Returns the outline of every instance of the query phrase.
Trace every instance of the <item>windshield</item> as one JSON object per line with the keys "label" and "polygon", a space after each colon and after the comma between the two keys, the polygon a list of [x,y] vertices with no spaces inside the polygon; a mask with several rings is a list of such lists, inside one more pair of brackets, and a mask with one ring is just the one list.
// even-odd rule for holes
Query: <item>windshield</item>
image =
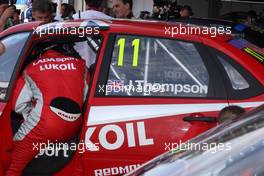
{"label": "windshield", "polygon": [[12,75],[17,62],[21,53],[30,34],[29,32],[25,32],[21,33],[18,33],[8,36],[4,38],[0,41],[0,100],[4,100],[7,99],[7,92]]}
{"label": "windshield", "polygon": [[230,44],[235,47],[246,53],[261,63],[264,64],[264,51],[258,47],[249,42],[248,41],[241,38],[237,39],[234,39],[230,41],[229,40],[229,45]]}
{"label": "windshield", "polygon": [[264,154],[264,135],[263,137],[264,129],[264,106],[259,108],[249,113],[249,114],[239,121],[228,125],[224,124],[225,130],[218,129],[215,133],[211,130],[202,135],[208,138],[202,139],[201,136],[189,142],[187,150],[183,151],[181,149],[185,147],[179,146],[181,147],[159,157],[147,164],[143,168],[138,170],[135,175],[154,176],[162,175],[179,176],[216,176],[225,175],[229,176],[238,175],[243,175],[246,173],[251,176],[263,175],[264,169],[264,164],[261,165]]}

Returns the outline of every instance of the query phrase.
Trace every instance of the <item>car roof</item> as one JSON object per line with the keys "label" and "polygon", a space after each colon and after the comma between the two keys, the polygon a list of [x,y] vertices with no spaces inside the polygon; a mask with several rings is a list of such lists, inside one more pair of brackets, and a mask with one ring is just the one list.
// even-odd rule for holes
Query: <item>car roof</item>
{"label": "car roof", "polygon": [[[147,30],[163,30],[165,33],[165,27],[170,26],[178,26],[180,25],[185,26],[189,26],[191,25],[175,23],[168,21],[162,21],[140,20],[127,20],[121,19],[105,20],[101,20],[91,19],[89,20],[74,20],[59,22],[55,22],[43,25],[41,22],[34,22],[26,23],[14,26],[8,29],[1,33],[0,32],[0,37],[1,37],[15,33],[26,31],[32,31],[35,29],[41,30],[45,30],[46,28],[59,26],[62,27],[70,27],[91,26],[97,26],[102,29],[120,29],[121,32],[123,28],[124,29],[128,29],[132,27],[135,28],[144,28]],[[224,40],[224,41],[228,40],[233,37],[230,35],[217,35],[214,39]],[[210,35],[200,34],[198,35],[202,36],[210,38]]]}
{"label": "car roof", "polygon": [[12,34],[25,31],[31,31],[35,28],[36,28],[41,25],[41,22],[37,21],[38,22],[34,22],[19,24],[14,26],[7,29],[0,33],[0,37],[1,37]]}

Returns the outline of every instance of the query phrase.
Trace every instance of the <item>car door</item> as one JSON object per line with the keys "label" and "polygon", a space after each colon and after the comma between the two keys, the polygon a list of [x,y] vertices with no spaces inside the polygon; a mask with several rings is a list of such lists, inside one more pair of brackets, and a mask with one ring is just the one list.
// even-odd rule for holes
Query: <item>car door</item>
{"label": "car door", "polygon": [[8,36],[3,38],[0,42],[1,42],[1,46],[3,49],[3,53],[1,53],[0,58],[0,117],[4,109],[6,104],[9,98],[9,94],[12,86],[11,81],[12,83],[12,78],[13,72],[18,60],[21,53],[30,34],[29,32],[25,32],[23,33],[19,33]]}
{"label": "car door", "polygon": [[6,154],[8,146],[12,146],[12,132],[10,126],[10,118],[5,118],[10,116],[11,110],[9,104],[10,96],[11,92],[21,60],[22,60],[22,56],[25,51],[25,47],[28,40],[30,36],[30,32],[20,32],[22,33],[17,33],[5,36],[0,40],[1,46],[2,51],[0,57],[0,164],[4,164],[2,167],[6,169],[6,162],[9,158]]}
{"label": "car door", "polygon": [[218,111],[227,105],[227,99],[221,76],[201,44],[194,42],[150,36],[135,35],[111,34],[108,39],[100,69],[99,77],[95,79],[91,88],[91,93],[96,92],[89,97],[84,130],[85,134],[84,138],[88,151],[83,156],[82,163],[88,175],[120,175],[134,169],[139,165],[157,155],[169,150],[188,139],[214,126]]}

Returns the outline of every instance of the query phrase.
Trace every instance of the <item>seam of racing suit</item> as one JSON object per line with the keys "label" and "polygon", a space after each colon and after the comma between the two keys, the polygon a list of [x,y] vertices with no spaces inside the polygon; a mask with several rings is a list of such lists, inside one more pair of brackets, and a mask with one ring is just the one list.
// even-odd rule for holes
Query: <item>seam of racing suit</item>
{"label": "seam of racing suit", "polygon": [[87,97],[88,92],[89,88],[87,80],[88,74],[88,69],[86,66],[85,71],[84,75],[85,73],[84,78],[84,90],[83,99],[83,103],[84,103]]}
{"label": "seam of racing suit", "polygon": [[18,131],[15,135],[14,137],[14,141],[19,141],[23,140],[26,136],[26,135],[30,133],[30,131],[36,127],[40,120],[40,116],[42,111],[43,105],[43,98],[42,94],[40,90],[37,86],[35,82],[31,79],[29,75],[25,72],[25,84],[27,85],[24,91],[24,93],[23,92],[20,94],[18,99],[23,99],[24,94],[30,91],[32,91],[32,95],[35,100],[36,100],[36,104],[34,108],[32,105],[32,109],[30,111],[28,110],[23,112],[23,114],[22,114],[25,120],[22,124]]}
{"label": "seam of racing suit", "polygon": [[19,78],[23,80],[23,87],[20,92],[18,97],[17,98],[15,106],[14,111],[19,114],[23,114],[28,109],[28,105],[29,105],[32,99],[33,95],[32,90],[31,92],[30,85],[29,86],[28,82],[26,82],[25,78],[26,72],[23,72],[24,76],[23,78]]}

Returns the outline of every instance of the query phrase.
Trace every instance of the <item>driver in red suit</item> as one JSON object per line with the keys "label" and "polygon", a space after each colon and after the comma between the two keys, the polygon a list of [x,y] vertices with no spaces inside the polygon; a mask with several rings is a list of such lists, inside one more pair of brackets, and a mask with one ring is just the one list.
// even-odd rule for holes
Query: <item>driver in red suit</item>
{"label": "driver in red suit", "polygon": [[11,164],[7,172],[6,176],[18,176],[22,174],[23,170],[27,165],[39,152],[42,148],[43,144],[50,142],[63,142],[70,139],[80,130],[82,121],[81,112],[82,106],[87,94],[88,88],[89,75],[84,60],[67,55],[55,49],[50,49],[43,54],[40,58],[32,62],[25,70],[17,83],[13,97],[12,106],[15,112],[23,115],[24,121],[14,137],[14,143],[12,153],[12,159]]}

